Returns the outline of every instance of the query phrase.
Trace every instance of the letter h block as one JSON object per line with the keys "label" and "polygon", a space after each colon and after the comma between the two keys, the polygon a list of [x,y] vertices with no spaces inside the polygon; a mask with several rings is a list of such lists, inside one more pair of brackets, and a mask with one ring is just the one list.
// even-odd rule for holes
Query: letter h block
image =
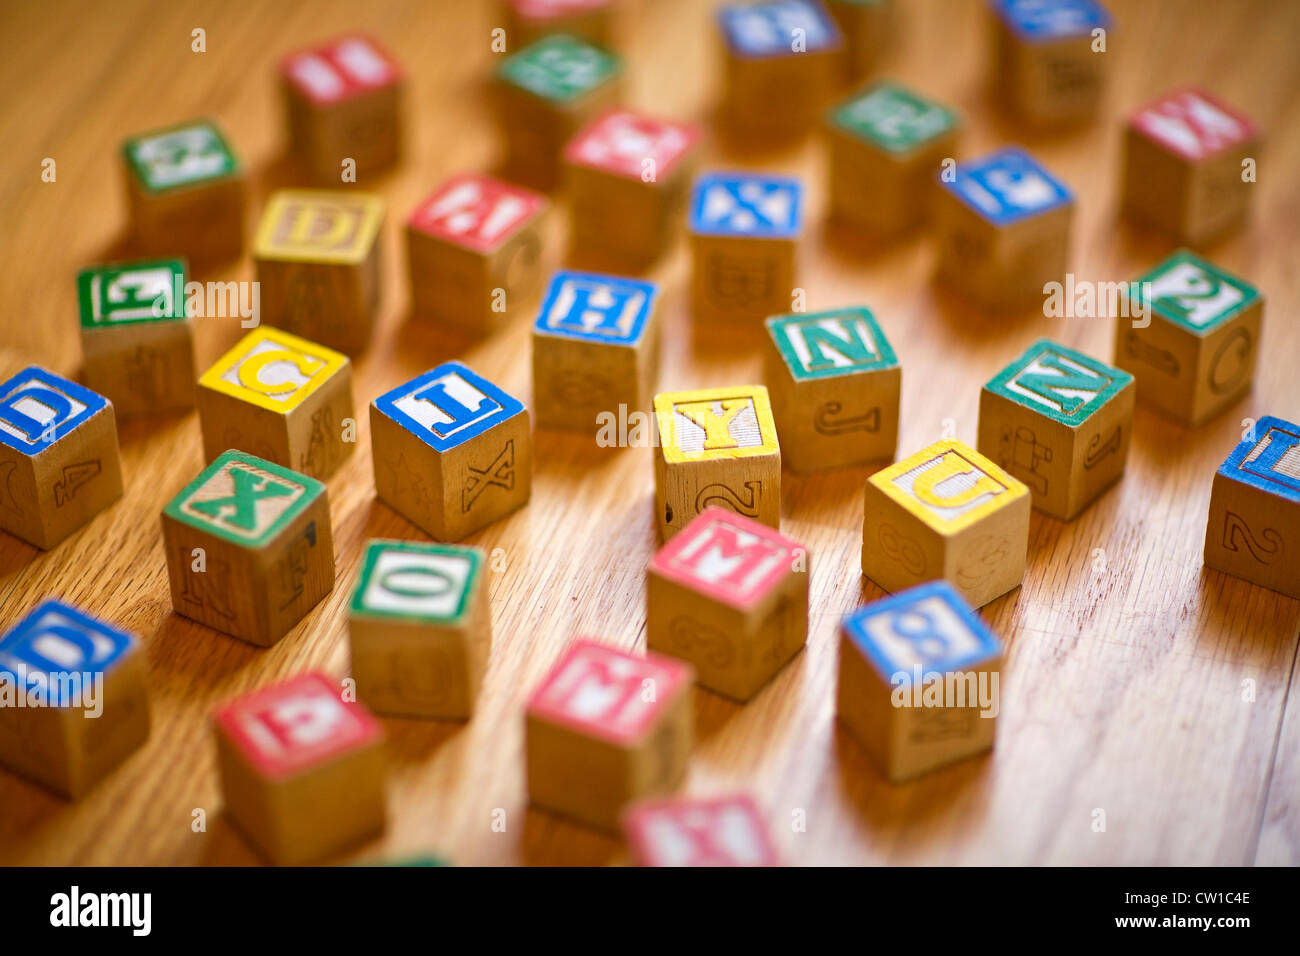
{"label": "letter h block", "polygon": [[624,817],[623,830],[634,865],[642,867],[702,867],[707,866],[746,867],[780,866],[780,860],[762,815],[752,798],[744,794],[702,798],[670,798],[641,801],[629,808]]}
{"label": "letter h block", "polygon": [[1110,32],[1111,19],[1105,8],[1095,0],[1054,0],[1048,4],[1035,0],[991,0],[995,23],[995,76],[1002,100],[1017,117],[1034,124],[1053,125],[1084,119],[1098,111],[1103,93],[1107,48],[1095,49],[1094,31]]}

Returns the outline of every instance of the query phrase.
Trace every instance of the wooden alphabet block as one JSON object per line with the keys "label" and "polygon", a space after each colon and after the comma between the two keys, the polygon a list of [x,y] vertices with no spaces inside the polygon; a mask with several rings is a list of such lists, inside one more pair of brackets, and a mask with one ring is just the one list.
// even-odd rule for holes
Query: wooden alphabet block
{"label": "wooden alphabet block", "polygon": [[163,509],[162,523],[172,605],[176,612],[227,634],[263,647],[275,644],[333,589],[335,571],[327,490],[320,482],[249,454],[231,450],[219,456]]}
{"label": "wooden alphabet block", "polygon": [[508,43],[511,49],[521,49],[551,34],[566,34],[600,47],[611,48],[616,47],[617,5],[614,0],[502,0],[502,9],[505,19]]}
{"label": "wooden alphabet block", "polygon": [[940,577],[952,583],[972,606],[979,607],[1019,586],[1025,572],[1031,499],[1025,485],[957,439],[945,439],[872,475],[865,485],[862,572],[887,591],[896,592]]}
{"label": "wooden alphabet block", "polygon": [[809,557],[805,548],[761,523],[719,507],[711,507],[702,512],[654,556],[648,571],[646,635],[648,649],[691,662],[699,684],[735,700],[748,701],[804,646],[808,628]]}
{"label": "wooden alphabet block", "polygon": [[1218,570],[1300,599],[1300,425],[1267,415],[1254,424],[1218,470],[1213,480],[1204,547],[1204,566]]}
{"label": "wooden alphabet block", "polygon": [[782,450],[783,462],[798,473],[893,458],[897,447],[901,370],[893,350],[868,308],[855,307],[814,313],[799,313],[768,318],[765,354],[765,375]]}
{"label": "wooden alphabet block", "polygon": [[1135,389],[1133,375],[1046,339],[1040,339],[981,389],[977,449],[1029,487],[1033,507],[1062,520],[1070,520],[1122,476],[1131,439]]}
{"label": "wooden alphabet block", "polygon": [[489,656],[492,636],[484,556],[478,548],[376,539],[368,544],[350,606],[349,618],[352,671],[359,695],[376,713],[463,720],[471,716]]}
{"label": "wooden alphabet block", "polygon": [[884,52],[893,41],[896,30],[896,12],[895,0],[827,0],[827,8],[835,20],[845,40],[846,52],[844,58],[846,71],[850,77],[857,78],[865,76],[873,70]]}
{"label": "wooden alphabet block", "polygon": [[623,819],[623,830],[634,865],[643,867],[780,866],[780,860],[762,815],[752,798],[744,794],[707,798],[669,798],[640,801],[629,808]]}
{"label": "wooden alphabet block", "polygon": [[660,443],[655,456],[655,497],[656,523],[664,543],[711,505],[719,505],[775,528],[779,528],[781,453],[767,390],[761,386],[728,387],[656,394],[654,404]]}
{"label": "wooden alphabet block", "polygon": [[340,682],[315,671],[248,693],[222,706],[213,714],[224,807],[237,827],[266,858],[278,865],[298,865],[326,858],[380,833],[385,825],[384,734],[382,726],[361,704],[344,699]]}
{"label": "wooden alphabet block", "polygon": [[67,797],[78,799],[146,742],[150,725],[144,668],[138,638],[57,601],[49,599],[25,616],[0,642],[0,764]]}
{"label": "wooden alphabet block", "polygon": [[121,496],[123,489],[117,431],[112,403],[96,393],[41,368],[31,365],[0,386],[0,528],[42,549],[48,551]]}
{"label": "wooden alphabet block", "polygon": [[351,365],[346,356],[274,328],[260,327],[249,333],[202,375],[198,388],[198,408],[206,458],[209,462],[228,449],[240,449],[317,479],[329,478],[354,450],[355,436]]}
{"label": "wooden alphabet block", "polygon": [[405,518],[438,540],[460,540],[525,505],[531,492],[532,442],[528,411],[522,403],[455,360],[439,366],[373,400],[370,409],[375,485],[378,497]]}
{"label": "wooden alphabet block", "polygon": [[692,688],[693,674],[688,664],[654,654],[638,657],[592,641],[578,640],[571,645],[531,697],[526,710],[526,752],[529,799],[533,805],[604,830],[617,830],[621,811],[632,800],[672,791],[685,776],[693,735]]}
{"label": "wooden alphabet block", "polygon": [[271,196],[259,225],[254,251],[261,300],[261,321],[351,355],[367,347],[380,298],[381,276],[379,235],[384,216],[384,201],[373,195],[340,191],[280,190]]}
{"label": "wooden alphabet block", "polygon": [[1002,101],[1020,120],[1049,126],[1088,118],[1098,112],[1104,88],[1107,42],[1112,23],[1106,8],[1094,0],[1054,0],[1048,4],[1038,0],[991,0],[995,26],[995,78]]}
{"label": "wooden alphabet block", "polygon": [[897,783],[993,748],[1000,703],[1001,642],[954,588],[946,581],[933,581],[863,606],[843,621],[841,631],[837,700],[838,719],[890,782]]}

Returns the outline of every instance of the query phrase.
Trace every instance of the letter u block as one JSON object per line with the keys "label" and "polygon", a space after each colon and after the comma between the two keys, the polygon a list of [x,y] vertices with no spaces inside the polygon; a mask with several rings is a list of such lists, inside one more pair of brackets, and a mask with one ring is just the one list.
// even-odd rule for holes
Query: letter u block
{"label": "letter u block", "polygon": [[1107,60],[1105,49],[1095,50],[1094,31],[1109,32],[1112,20],[1104,7],[1095,0],[1057,0],[1048,4],[1033,0],[991,0],[995,23],[995,77],[1002,100],[1019,119],[1043,125],[1064,123],[1085,118],[1097,112],[1102,98]]}
{"label": "letter u block", "polygon": [[745,794],[700,798],[669,798],[641,801],[629,808],[624,817],[623,829],[633,865],[644,867],[779,866],[780,860],[762,814],[752,798]]}
{"label": "letter u block", "polygon": [[972,606],[979,607],[1019,586],[1025,572],[1031,499],[1025,485],[957,439],[945,439],[870,476],[865,489],[862,562],[863,573],[887,591],[896,592],[939,577],[951,582]]}

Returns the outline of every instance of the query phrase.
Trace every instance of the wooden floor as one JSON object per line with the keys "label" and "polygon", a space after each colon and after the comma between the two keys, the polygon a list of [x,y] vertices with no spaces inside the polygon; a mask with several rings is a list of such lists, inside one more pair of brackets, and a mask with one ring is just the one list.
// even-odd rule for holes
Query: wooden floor
{"label": "wooden floor", "polygon": [[[1120,116],[1175,84],[1200,83],[1255,116],[1266,132],[1252,227],[1209,251],[1216,262],[1256,284],[1266,296],[1263,357],[1253,393],[1204,427],[1189,431],[1139,407],[1125,479],[1068,525],[1034,513],[1025,585],[982,611],[1008,645],[995,752],[899,788],[886,785],[834,721],[837,620],[881,591],[859,575],[863,468],[784,480],[783,530],[811,548],[814,590],[808,648],[746,707],[699,691],[690,793],[748,788],[762,804],[786,858],[795,863],[1300,863],[1300,688],[1296,688],[1300,602],[1200,567],[1211,477],[1250,416],[1299,417],[1300,213],[1300,2],[1115,1],[1104,120],[1078,132],[1035,138],[1003,120],[987,101],[991,43],[976,0],[905,0],[904,32],[884,71],[960,109],[967,123],[960,157],[1016,141],[1029,147],[1079,195],[1071,268],[1081,279],[1133,279],[1170,252],[1170,244],[1116,221]],[[493,7],[485,2],[137,2],[9,2],[0,11],[1,58],[0,263],[0,374],[33,360],[70,375],[79,365],[74,277],[77,268],[128,251],[116,149],[126,134],[205,114],[219,118],[254,176],[254,212],[271,189],[289,184],[273,62],[287,48],[361,27],[387,45],[410,72],[409,154],[402,168],[372,186],[388,200],[383,314],[372,349],[356,364],[357,406],[453,355],[529,401],[529,303],[495,339],[474,344],[409,325],[399,226],[415,202],[453,171],[490,167],[499,147],[485,97]],[[220,635],[171,612],[161,541],[159,510],[203,465],[196,415],[121,428],[126,497],[48,554],[0,533],[0,626],[7,627],[44,597],[61,596],[144,637],[155,726],[147,746],[76,806],[0,771],[0,863],[247,864],[257,859],[222,814],[208,714],[216,701],[312,666],[341,675],[349,668],[344,607],[366,538],[423,536],[375,499],[366,415],[356,456],[329,482],[339,580],[335,591],[278,646],[265,651]],[[532,504],[470,540],[493,553],[494,649],[477,716],[466,725],[391,719],[388,833],[352,859],[434,851],[460,864],[605,864],[621,852],[615,840],[528,809],[522,771],[522,701],[573,635],[593,635],[630,649],[644,646],[644,568],[654,546],[650,450],[597,448],[591,437],[548,433],[539,441]],[[958,438],[974,443],[979,386],[1035,338],[1045,335],[1109,360],[1111,325],[1092,319],[984,318],[930,284],[934,253],[926,235],[876,250],[824,229],[824,157],[817,143],[762,157],[732,155],[710,141],[708,162],[799,174],[811,192],[800,276],[810,310],[863,302],[875,311],[905,367],[900,456],[936,440],[950,418]],[[719,66],[706,2],[643,0],[628,42],[631,105],[710,124]],[[661,390],[759,381],[758,330],[693,333],[685,295],[688,264],[682,248],[653,273],[667,288]],[[241,335],[235,320],[198,320],[200,368]],[[199,279],[254,278],[250,261]],[[41,158],[57,159],[57,183],[40,182]],[[193,28],[207,29],[207,53],[190,52]],[[207,811],[206,833],[190,827],[196,807]],[[494,809],[506,810],[506,832],[492,830]],[[1106,832],[1093,832],[1095,810],[1105,810]],[[806,832],[792,832],[797,809],[806,812]]]}

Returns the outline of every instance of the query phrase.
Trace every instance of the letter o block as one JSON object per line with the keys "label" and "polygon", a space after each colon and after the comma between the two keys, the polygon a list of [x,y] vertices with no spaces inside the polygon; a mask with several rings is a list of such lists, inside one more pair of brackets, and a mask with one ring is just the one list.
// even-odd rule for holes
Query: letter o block
{"label": "letter o block", "polygon": [[995,23],[995,76],[1002,100],[1017,117],[1028,122],[1049,125],[1083,119],[1097,112],[1103,94],[1107,53],[1094,49],[1094,31],[1108,32],[1112,21],[1105,8],[1094,0],[1060,0],[1046,4],[1031,0],[991,0]]}
{"label": "letter o block", "polygon": [[623,828],[634,865],[644,867],[760,866],[780,866],[779,858],[761,813],[751,797],[741,794],[708,798],[672,798],[642,801],[630,807],[624,817]]}

